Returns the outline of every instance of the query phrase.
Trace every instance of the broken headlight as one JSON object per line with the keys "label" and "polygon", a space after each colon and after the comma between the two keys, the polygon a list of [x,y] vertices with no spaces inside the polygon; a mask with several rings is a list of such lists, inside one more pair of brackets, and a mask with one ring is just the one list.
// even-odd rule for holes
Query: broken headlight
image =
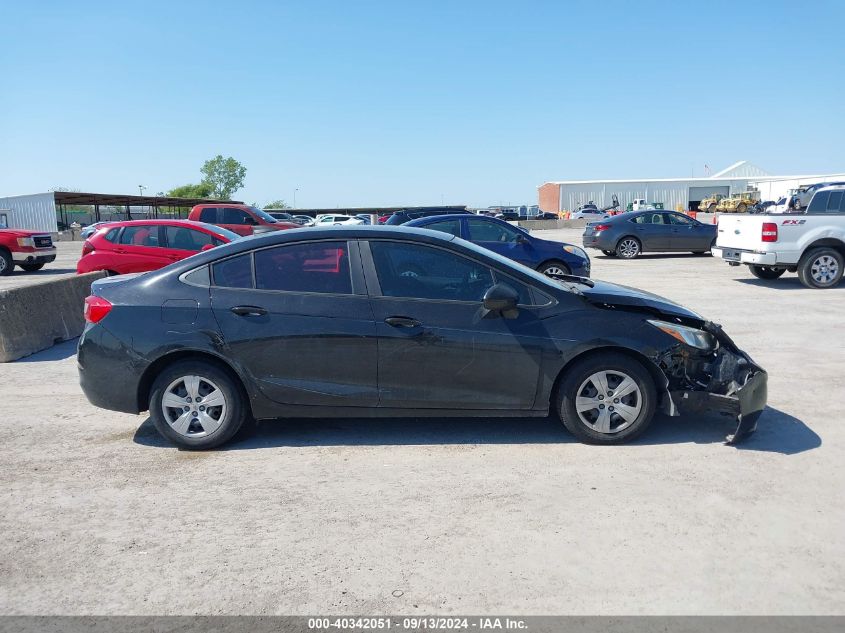
{"label": "broken headlight", "polygon": [[713,350],[716,346],[716,340],[712,335],[705,331],[682,325],[658,320],[647,320],[648,323],[681,342],[689,346],[704,350]]}

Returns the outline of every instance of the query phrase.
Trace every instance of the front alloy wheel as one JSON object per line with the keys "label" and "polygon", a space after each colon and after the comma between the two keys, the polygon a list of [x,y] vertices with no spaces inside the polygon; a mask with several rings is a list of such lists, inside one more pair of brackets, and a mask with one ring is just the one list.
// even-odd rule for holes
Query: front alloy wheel
{"label": "front alloy wheel", "polygon": [[538,268],[538,272],[550,277],[558,277],[568,275],[572,274],[571,273],[567,266],[561,262],[554,261],[548,262],[542,265]]}

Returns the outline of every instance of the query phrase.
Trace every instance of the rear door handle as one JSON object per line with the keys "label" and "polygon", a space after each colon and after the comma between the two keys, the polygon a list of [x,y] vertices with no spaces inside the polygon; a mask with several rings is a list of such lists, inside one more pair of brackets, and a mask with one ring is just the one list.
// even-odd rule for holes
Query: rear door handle
{"label": "rear door handle", "polygon": [[267,314],[267,310],[263,308],[256,306],[237,306],[230,308],[231,312],[239,316],[262,316]]}
{"label": "rear door handle", "polygon": [[385,323],[393,327],[410,328],[420,327],[422,323],[412,318],[407,317],[393,316],[385,319]]}

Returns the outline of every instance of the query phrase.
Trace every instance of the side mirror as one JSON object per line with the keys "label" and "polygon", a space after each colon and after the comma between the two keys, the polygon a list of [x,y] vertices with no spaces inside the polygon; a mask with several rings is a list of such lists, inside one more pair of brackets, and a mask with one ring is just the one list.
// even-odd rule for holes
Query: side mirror
{"label": "side mirror", "polygon": [[201,248],[201,252],[203,251],[207,251],[212,249],[216,246],[213,244],[206,244]]}
{"label": "side mirror", "polygon": [[515,241],[519,244],[524,244],[528,243],[528,239],[527,238],[524,234],[520,233],[519,233]]}
{"label": "side mirror", "polygon": [[519,296],[516,290],[504,283],[497,283],[488,289],[483,298],[483,307],[490,313],[503,316],[504,318],[513,319],[517,318],[519,311],[517,307]]}

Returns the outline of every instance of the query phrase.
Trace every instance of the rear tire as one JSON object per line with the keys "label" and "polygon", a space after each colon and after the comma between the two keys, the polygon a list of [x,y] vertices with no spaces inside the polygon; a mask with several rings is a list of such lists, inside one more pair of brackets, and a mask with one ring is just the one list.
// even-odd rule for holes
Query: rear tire
{"label": "rear tire", "polygon": [[630,237],[624,237],[618,243],[616,249],[616,255],[621,258],[630,259],[636,258],[641,253],[642,249],[641,243],[636,238]]}
{"label": "rear tire", "polygon": [[[653,419],[656,406],[657,396],[653,379],[647,369],[639,362],[625,355],[613,352],[603,352],[578,361],[562,378],[557,394],[556,407],[563,424],[575,437],[584,442],[594,444],[618,444],[630,441],[644,432]],[[614,389],[627,392],[619,398],[621,391],[614,393]]]}
{"label": "rear tire", "polygon": [[842,278],[845,267],[845,259],[839,251],[828,247],[821,247],[811,250],[803,255],[799,263],[797,272],[801,283],[808,288],[826,289],[836,286]]}
{"label": "rear tire", "polygon": [[763,280],[773,280],[778,278],[785,273],[785,268],[777,268],[768,266],[756,265],[750,265],[749,268],[750,272],[757,278]]}
{"label": "rear tire", "polygon": [[[189,360],[175,363],[165,368],[157,377],[152,386],[149,404],[150,417],[161,435],[179,447],[194,450],[204,450],[214,448],[227,442],[238,432],[247,417],[247,403],[238,383],[229,372],[210,362]],[[193,400],[189,404],[188,397]]]}
{"label": "rear tire", "polygon": [[12,259],[11,255],[8,251],[4,249],[0,249],[0,276],[6,276],[11,274],[14,268],[14,263]]}
{"label": "rear tire", "polygon": [[39,270],[43,268],[45,264],[41,263],[30,264],[24,263],[19,265],[21,269],[27,272],[34,272]]}

